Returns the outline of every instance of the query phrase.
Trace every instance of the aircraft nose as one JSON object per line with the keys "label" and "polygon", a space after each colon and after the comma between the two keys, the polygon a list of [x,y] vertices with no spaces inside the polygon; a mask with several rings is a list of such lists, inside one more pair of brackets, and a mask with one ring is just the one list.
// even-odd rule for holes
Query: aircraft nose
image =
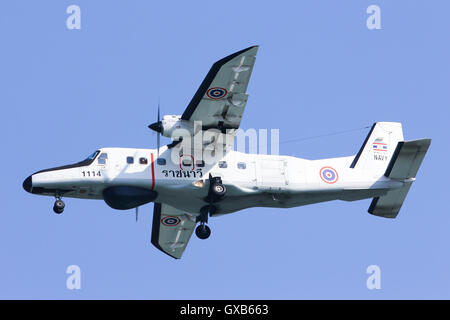
{"label": "aircraft nose", "polygon": [[23,187],[26,191],[31,193],[32,185],[32,177],[31,175],[25,179],[23,183]]}

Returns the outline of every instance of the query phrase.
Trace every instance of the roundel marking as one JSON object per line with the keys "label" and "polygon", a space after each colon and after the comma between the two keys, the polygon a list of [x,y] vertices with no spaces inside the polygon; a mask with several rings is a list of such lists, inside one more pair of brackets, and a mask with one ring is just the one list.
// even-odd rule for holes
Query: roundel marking
{"label": "roundel marking", "polygon": [[173,216],[168,216],[161,219],[161,223],[166,226],[175,226],[179,224],[181,220],[177,217]]}
{"label": "roundel marking", "polygon": [[227,90],[224,88],[218,87],[215,87],[208,89],[206,93],[208,97],[215,100],[220,99],[227,95]]}
{"label": "roundel marking", "polygon": [[323,181],[329,184],[333,184],[333,183],[337,182],[338,178],[338,174],[336,170],[334,168],[327,166],[320,169],[320,176]]}

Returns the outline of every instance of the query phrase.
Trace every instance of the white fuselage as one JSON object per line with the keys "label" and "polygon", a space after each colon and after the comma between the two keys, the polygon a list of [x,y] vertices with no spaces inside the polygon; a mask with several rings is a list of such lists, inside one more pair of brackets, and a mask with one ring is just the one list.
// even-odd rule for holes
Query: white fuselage
{"label": "white fuselage", "polygon": [[105,148],[101,149],[92,163],[85,166],[64,167],[32,174],[32,188],[45,195],[70,197],[89,199],[103,199],[103,189],[114,186],[130,186],[143,188],[155,191],[157,195],[155,202],[163,203],[192,214],[198,214],[204,205],[208,190],[208,176],[220,177],[227,189],[227,194],[217,205],[217,214],[231,213],[249,207],[276,207],[285,208],[338,199],[349,201],[371,198],[383,195],[390,189],[402,187],[403,183],[389,179],[379,174],[373,174],[371,171],[349,168],[354,156],[316,160],[307,160],[289,156],[263,155],[248,154],[232,151],[228,152],[220,161],[211,165],[197,160],[190,155],[182,155],[177,162],[172,161],[167,147],[161,147],[158,158],[163,160],[157,160],[157,149]]}

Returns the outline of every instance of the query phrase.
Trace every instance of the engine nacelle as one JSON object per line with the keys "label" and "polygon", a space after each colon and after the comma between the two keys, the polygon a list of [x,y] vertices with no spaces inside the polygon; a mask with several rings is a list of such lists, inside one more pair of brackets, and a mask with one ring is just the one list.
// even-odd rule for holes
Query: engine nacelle
{"label": "engine nacelle", "polygon": [[103,197],[105,202],[111,207],[115,209],[121,210],[125,210],[137,207],[155,200],[157,196],[156,192],[147,188],[138,187],[130,186],[113,186],[107,188],[103,190]]}
{"label": "engine nacelle", "polygon": [[190,137],[194,136],[194,126],[192,122],[186,120],[182,120],[180,115],[166,115],[162,117],[161,126],[161,130],[162,128],[161,134],[166,137],[176,140],[180,137]]}

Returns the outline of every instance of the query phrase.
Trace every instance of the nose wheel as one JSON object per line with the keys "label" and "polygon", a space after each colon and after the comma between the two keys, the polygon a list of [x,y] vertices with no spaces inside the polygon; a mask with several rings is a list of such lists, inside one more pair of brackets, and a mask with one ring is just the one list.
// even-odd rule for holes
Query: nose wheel
{"label": "nose wheel", "polygon": [[64,211],[65,205],[65,204],[61,199],[57,199],[54,204],[53,209],[53,210],[56,214],[60,214]]}

